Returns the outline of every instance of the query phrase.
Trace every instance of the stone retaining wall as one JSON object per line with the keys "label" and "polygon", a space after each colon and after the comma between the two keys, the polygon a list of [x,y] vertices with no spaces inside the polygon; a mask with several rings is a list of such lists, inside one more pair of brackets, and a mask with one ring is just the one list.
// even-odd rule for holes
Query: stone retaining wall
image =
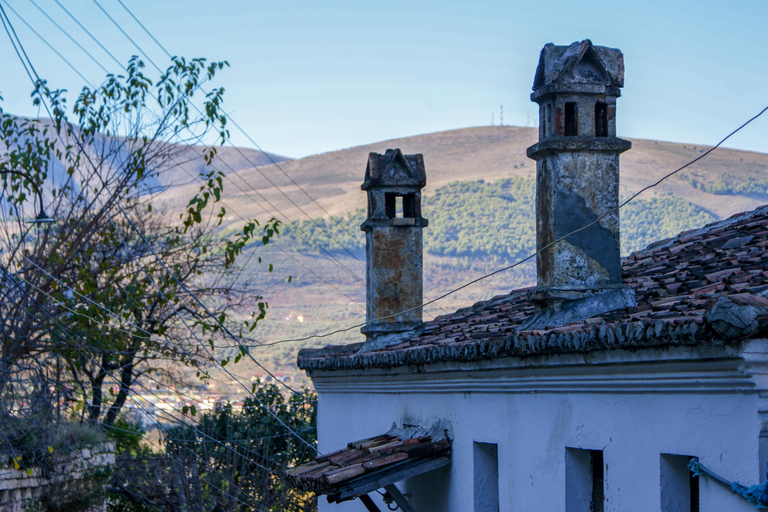
{"label": "stone retaining wall", "polygon": [[[108,442],[75,450],[65,456],[54,458],[50,468],[44,469],[40,467],[16,469],[6,464],[0,466],[0,512],[23,512],[43,496],[46,490],[61,484],[77,483],[94,470],[106,470],[115,463],[115,443]],[[102,500],[89,510],[93,512],[102,512],[106,510],[106,503]]]}

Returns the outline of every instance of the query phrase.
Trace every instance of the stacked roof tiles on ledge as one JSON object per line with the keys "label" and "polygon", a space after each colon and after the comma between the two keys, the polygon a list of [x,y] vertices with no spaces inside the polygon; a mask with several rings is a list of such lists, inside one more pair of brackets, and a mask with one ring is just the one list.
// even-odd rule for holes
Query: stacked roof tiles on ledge
{"label": "stacked roof tiles on ledge", "polygon": [[348,444],[344,449],[318,457],[314,461],[292,469],[287,472],[288,479],[299,489],[332,496],[342,493],[345,488],[352,490],[351,495],[355,495],[355,488],[365,485],[366,480],[375,480],[374,489],[384,485],[379,481],[383,475],[396,474],[421,463],[443,458],[448,464],[450,453],[450,441],[446,438],[435,440],[429,435],[410,438],[388,433]]}
{"label": "stacked roof tiles on ledge", "polygon": [[446,361],[470,361],[500,357],[521,357],[546,354],[584,352],[604,349],[728,342],[705,321],[704,315],[724,296],[748,303],[768,303],[762,296],[768,295],[768,205],[651,245],[623,260],[622,282],[636,291],[637,307],[608,313],[581,323],[550,327],[535,331],[519,331],[519,325],[536,310],[527,298],[528,289],[518,290],[429,321],[407,341],[376,351],[358,353],[363,343],[299,351],[298,366],[306,370],[327,370],[375,367],[384,368],[412,364],[424,364]]}

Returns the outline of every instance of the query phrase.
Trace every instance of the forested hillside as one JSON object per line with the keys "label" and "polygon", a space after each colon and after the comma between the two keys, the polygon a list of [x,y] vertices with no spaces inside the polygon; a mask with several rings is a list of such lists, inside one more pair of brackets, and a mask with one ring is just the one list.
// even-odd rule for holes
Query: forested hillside
{"label": "forested hillside", "polygon": [[[249,261],[267,261],[271,272],[258,265],[247,266],[237,279],[257,282],[270,310],[254,332],[254,354],[270,368],[307,384],[305,376],[294,367],[296,352],[300,347],[360,341],[359,328],[349,328],[365,321],[365,240],[360,225],[364,219],[365,192],[360,190],[369,152],[383,153],[388,148],[401,148],[404,153],[423,153],[428,179],[423,193],[424,215],[430,222],[424,233],[424,294],[427,299],[440,297],[472,280],[476,283],[425,307],[425,320],[518,288],[535,284],[535,266],[533,262],[477,280],[529,255],[535,248],[534,191],[535,163],[526,157],[525,150],[538,139],[536,128],[490,126],[447,131],[376,143],[234,172],[224,166],[227,214],[222,225],[225,233],[242,228],[242,218],[255,217],[265,221],[274,216],[283,222],[279,235],[265,248],[255,241],[247,248]],[[720,148],[675,177],[671,177],[621,210],[622,251],[625,255],[658,240],[768,203],[768,155]],[[621,194],[624,199],[702,154],[703,146],[634,139],[632,149],[621,155]],[[194,194],[200,185],[192,184],[165,193],[168,212],[184,211],[187,203],[182,199]],[[243,360],[237,370],[258,379],[263,370]],[[305,337],[339,330],[333,336],[318,338]],[[270,345],[277,341],[298,338],[302,340]]]}
{"label": "forested hillside", "polygon": [[[425,252],[431,255],[460,258],[476,258],[499,264],[514,262],[527,256],[535,249],[535,183],[533,179],[511,177],[488,182],[481,180],[449,183],[424,200],[424,215],[430,222],[424,233]],[[717,219],[702,208],[684,199],[667,193],[650,199],[635,199],[621,210],[622,249],[625,255],[640,249],[657,240],[670,237],[682,231],[695,228]],[[316,246],[300,243],[296,247],[303,251],[322,249],[332,253],[347,250],[362,251],[366,240],[358,227],[364,219],[364,210],[358,210],[339,221],[320,218],[303,221],[289,225],[285,233],[298,242],[311,238]]]}

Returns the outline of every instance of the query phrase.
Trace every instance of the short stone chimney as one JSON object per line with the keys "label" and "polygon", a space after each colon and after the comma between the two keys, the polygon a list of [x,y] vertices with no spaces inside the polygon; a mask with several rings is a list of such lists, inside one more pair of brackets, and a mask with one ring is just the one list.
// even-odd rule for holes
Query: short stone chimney
{"label": "short stone chimney", "polygon": [[422,154],[405,155],[398,149],[387,149],[385,154],[370,153],[364,182],[361,188],[368,193],[368,216],[360,228],[366,232],[366,287],[367,323],[361,330],[370,340],[385,334],[394,334],[412,330],[422,325],[423,279],[422,230],[429,222],[421,216],[421,190],[426,184],[426,176]]}
{"label": "short stone chimney", "polygon": [[[589,39],[566,46],[546,45],[542,50],[530,99],[539,104],[539,142],[528,148],[527,155],[537,161],[537,250],[537,287],[529,296],[539,307],[539,314],[522,327],[529,329],[580,321],[605,312],[635,305],[633,292],[621,284],[619,212],[613,210],[619,205],[619,155],[631,147],[631,142],[616,137],[616,102],[624,82],[623,56],[621,50],[593,45]],[[563,240],[558,240],[577,230]]]}

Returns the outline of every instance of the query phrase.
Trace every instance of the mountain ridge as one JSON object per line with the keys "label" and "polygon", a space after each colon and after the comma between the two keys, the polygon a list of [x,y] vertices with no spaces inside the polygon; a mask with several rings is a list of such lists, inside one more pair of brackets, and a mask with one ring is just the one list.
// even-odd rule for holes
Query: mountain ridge
{"label": "mountain ridge", "polygon": [[[259,285],[270,305],[269,314],[258,326],[256,344],[344,330],[330,337],[252,349],[274,370],[285,372],[301,383],[309,383],[294,366],[296,352],[300,347],[360,341],[359,329],[347,329],[365,320],[365,266],[359,243],[350,255],[324,233],[332,231],[335,237],[359,236],[360,209],[365,207],[366,195],[361,188],[369,151],[383,153],[388,147],[424,155],[427,177],[424,202],[430,225],[425,232],[424,295],[426,300],[445,294],[463,284],[507,266],[507,262],[472,251],[477,247],[467,236],[483,241],[484,231],[477,227],[478,202],[486,218],[493,213],[495,226],[527,254],[535,245],[532,225],[535,163],[527,158],[524,150],[538,140],[538,129],[521,127],[474,127],[388,140],[259,167],[242,168],[225,179],[224,206],[228,211],[225,229],[235,229],[244,218],[275,216],[287,224],[300,219],[305,233],[283,232],[265,247],[252,246],[248,250],[266,262],[274,263],[274,272],[268,272],[263,265],[253,265],[243,273]],[[768,202],[767,193],[713,193],[720,178],[726,174],[744,182],[768,183],[768,154],[720,148],[706,158],[639,197],[624,210],[625,221],[654,230],[626,229],[626,235],[642,243],[677,234],[680,223],[707,223],[708,216],[718,220]],[[621,156],[621,195],[626,197],[701,155],[709,146],[629,138],[634,147]],[[532,260],[514,269],[499,273],[425,308],[425,320],[535,282],[535,267]],[[184,207],[199,185],[192,184],[163,193],[171,212]],[[507,207],[504,189],[526,190],[526,209],[522,215]],[[259,370],[246,363],[240,371],[258,376]],[[445,243],[440,232],[463,231]]]}
{"label": "mountain ridge", "polygon": [[[399,147],[404,153],[420,153],[424,155],[427,178],[426,195],[431,195],[439,187],[453,181],[492,180],[514,176],[531,177],[535,176],[535,162],[527,158],[525,149],[538,140],[538,129],[529,127],[485,126],[444,131],[383,141],[281,162],[278,170],[274,164],[242,168],[237,171],[237,184],[246,191],[233,189],[226,196],[243,218],[262,217],[267,213],[285,221],[306,217],[302,210],[312,217],[326,215],[293,182],[297,183],[332,216],[343,216],[365,205],[365,195],[360,189],[369,151],[383,153],[386,149]],[[700,155],[708,146],[629,138],[633,145],[621,158],[621,194],[627,196],[650,184]],[[768,154],[725,148],[719,148],[684,172],[713,182],[723,173],[737,173],[744,177],[768,177]],[[709,211],[719,219],[739,211],[751,210],[763,203],[764,198],[741,195],[718,195],[694,188],[678,178],[672,177],[657,187],[652,193],[671,192]],[[177,209],[185,196],[190,198],[196,185],[189,185],[163,197]],[[263,203],[260,208],[256,191],[273,205]],[[238,224],[237,216],[230,216],[225,223]]]}

